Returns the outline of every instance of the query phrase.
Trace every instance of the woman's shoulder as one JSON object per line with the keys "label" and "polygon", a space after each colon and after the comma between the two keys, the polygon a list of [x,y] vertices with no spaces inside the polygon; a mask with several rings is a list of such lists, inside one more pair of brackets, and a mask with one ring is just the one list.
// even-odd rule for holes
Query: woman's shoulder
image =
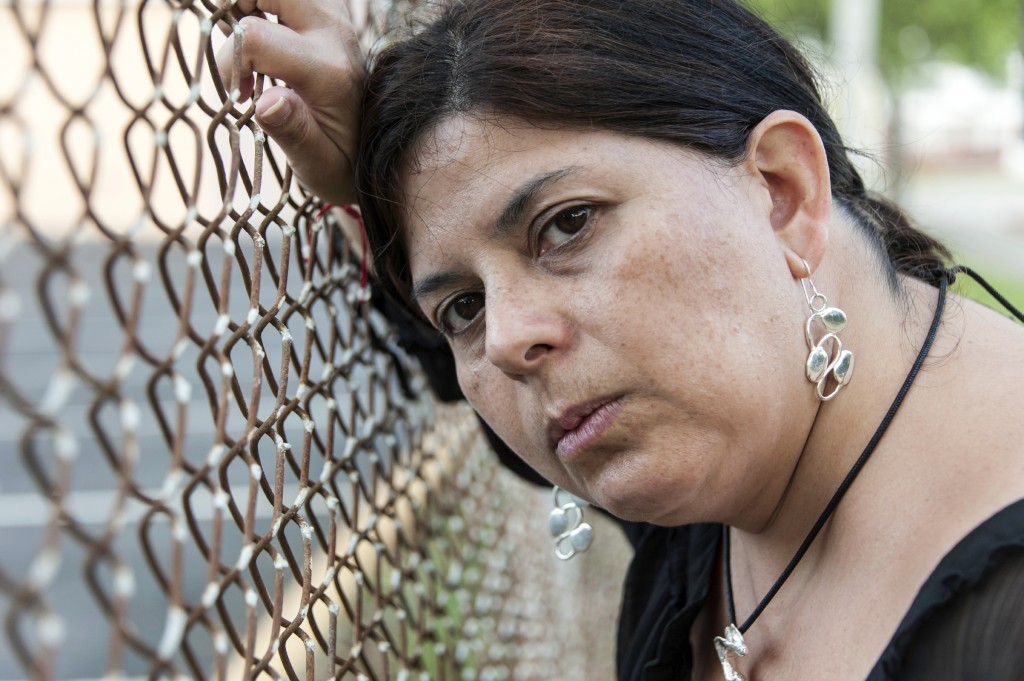
{"label": "woman's shoulder", "polygon": [[934,681],[1019,678],[1024,665],[1024,650],[1014,643],[1024,640],[1024,498],[998,511],[966,535],[945,555],[925,582],[869,676],[869,681],[927,679]]}
{"label": "woman's shoulder", "polygon": [[[894,467],[883,471],[884,475],[900,475],[915,483],[912,490],[897,490],[898,498],[921,509],[921,514],[907,508],[909,539],[932,536],[936,541],[936,560],[973,528],[1024,496],[1024,419],[1020,419],[1024,402],[1024,326],[975,302],[952,296],[942,324],[945,328],[910,392],[907,403],[894,423],[891,441]],[[920,522],[932,521],[929,528],[922,528]]]}

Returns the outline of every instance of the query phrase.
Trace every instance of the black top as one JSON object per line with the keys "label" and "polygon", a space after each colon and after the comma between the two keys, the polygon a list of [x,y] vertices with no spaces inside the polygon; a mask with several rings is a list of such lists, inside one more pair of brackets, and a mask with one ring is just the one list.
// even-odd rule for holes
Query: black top
{"label": "black top", "polygon": [[[906,680],[998,681],[1024,679],[1024,499],[1000,511],[969,533],[944,557],[926,581],[868,677],[868,681]],[[689,643],[691,627],[707,597],[721,537],[721,526],[708,524],[671,528],[626,523],[624,529],[637,550],[626,579],[619,625],[617,661],[620,681],[684,681],[690,678],[693,658]]]}

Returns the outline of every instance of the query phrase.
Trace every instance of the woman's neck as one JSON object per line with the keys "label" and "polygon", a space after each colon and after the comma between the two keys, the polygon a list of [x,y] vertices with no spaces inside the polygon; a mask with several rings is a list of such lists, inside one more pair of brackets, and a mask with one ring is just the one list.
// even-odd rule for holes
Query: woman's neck
{"label": "woman's neck", "polygon": [[[843,309],[850,321],[841,334],[844,346],[856,354],[856,375],[832,401],[818,403],[806,440],[774,506],[763,505],[760,514],[738,519],[733,524],[733,572],[738,585],[746,581],[759,599],[777,578],[871,438],[904,381],[927,334],[938,298],[938,290],[924,283],[900,277],[901,292],[894,292],[876,257],[847,223],[833,229],[828,256],[814,276],[816,287],[828,297],[829,305]],[[814,565],[828,550],[831,530],[845,518],[844,505],[851,505],[845,497],[802,561],[803,569]],[[871,491],[857,489],[856,481],[846,496],[853,498]],[[814,392],[814,385],[808,381],[807,391]],[[877,272],[875,276],[865,276],[864,272]],[[884,449],[884,437],[878,448]]]}

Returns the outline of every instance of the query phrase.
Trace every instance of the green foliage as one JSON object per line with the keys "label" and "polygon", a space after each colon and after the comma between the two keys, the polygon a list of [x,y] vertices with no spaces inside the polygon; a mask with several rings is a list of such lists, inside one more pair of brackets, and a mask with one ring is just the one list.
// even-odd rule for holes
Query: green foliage
{"label": "green foliage", "polygon": [[831,0],[748,0],[748,5],[771,23],[784,34],[791,38],[796,38],[808,35],[823,41],[827,35],[831,8]]}
{"label": "green foliage", "polygon": [[973,65],[996,75],[1003,73],[1007,54],[1019,45],[1021,29],[1021,0],[916,0],[912,2],[882,2],[882,28],[880,44],[880,63],[890,78],[899,74],[906,66],[910,66],[924,58],[948,60]]}
{"label": "green foliage", "polygon": [[[1024,10],[1019,0],[880,0],[879,65],[891,82],[900,80],[908,69],[926,60],[943,59],[975,66],[995,75],[1002,75],[1008,53],[1021,45],[1022,17]],[[749,0],[749,4],[786,34],[793,37],[811,35],[823,41],[827,40],[832,0]]]}

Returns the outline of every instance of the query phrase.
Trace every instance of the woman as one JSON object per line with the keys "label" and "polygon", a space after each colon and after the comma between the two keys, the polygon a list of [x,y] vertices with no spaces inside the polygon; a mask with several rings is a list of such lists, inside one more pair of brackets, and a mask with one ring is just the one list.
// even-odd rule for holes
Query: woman
{"label": "woman", "polygon": [[446,5],[441,16],[380,52],[364,80],[361,54],[342,8],[317,0],[258,4],[284,25],[249,16],[240,52],[220,59],[284,79],[290,87],[269,88],[257,104],[257,119],[286,150],[303,180],[329,201],[360,201],[382,282],[446,337],[462,391],[487,424],[544,478],[621,518],[637,551],[625,588],[618,653],[620,679],[1019,678],[1023,657],[1024,599],[1024,427],[1019,408],[1024,377],[1024,331],[992,311],[947,292],[946,250],[911,226],[899,209],[865,191],[800,55],[761,20],[732,0],[471,0]]}

